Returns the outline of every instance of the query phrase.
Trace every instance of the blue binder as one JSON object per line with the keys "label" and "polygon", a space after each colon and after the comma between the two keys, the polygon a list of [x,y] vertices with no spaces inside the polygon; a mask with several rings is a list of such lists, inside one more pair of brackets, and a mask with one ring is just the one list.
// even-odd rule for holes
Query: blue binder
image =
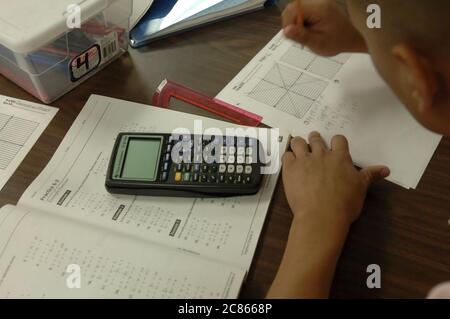
{"label": "blue binder", "polygon": [[[222,20],[247,13],[255,10],[250,10],[231,14],[227,16],[212,20],[202,23],[190,25],[188,27],[172,32],[166,32],[166,30],[181,23],[189,24],[189,21],[194,21],[200,18],[206,17],[211,14],[217,13],[231,9],[248,1],[249,0],[224,0],[181,20],[177,20],[174,16],[173,12],[178,0],[155,0],[151,8],[136,26],[130,33],[130,43],[131,47],[136,48],[143,46],[153,41],[176,34],[183,32]],[[263,5],[267,6],[276,3],[278,0],[269,0]],[[198,1],[199,5],[204,5],[204,1]],[[262,9],[263,7],[257,8],[256,10]],[[196,9],[191,6],[190,9]]]}

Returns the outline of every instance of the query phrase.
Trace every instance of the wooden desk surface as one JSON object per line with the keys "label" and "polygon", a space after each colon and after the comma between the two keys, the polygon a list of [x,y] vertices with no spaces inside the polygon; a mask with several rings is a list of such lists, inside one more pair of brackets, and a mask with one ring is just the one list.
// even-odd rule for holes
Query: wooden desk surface
{"label": "wooden desk surface", "polygon": [[[333,298],[423,298],[434,285],[450,279],[450,139],[444,139],[429,166],[417,191],[408,191],[387,182],[375,186],[369,193],[362,217],[353,227],[337,269],[332,294]],[[91,93],[149,104],[157,86],[165,77],[212,95],[217,94],[276,33],[280,29],[279,11],[275,7],[264,11],[248,15],[155,43],[147,49],[138,51],[134,50],[53,104],[61,109],[59,113],[12,178],[0,193],[0,206],[16,203],[23,192],[45,166]],[[291,220],[291,214],[280,182],[273,201],[250,274],[242,292],[244,298],[264,297],[273,279],[282,256]],[[382,289],[369,290],[366,286],[366,267],[370,264],[379,264],[382,270]],[[0,94],[38,102],[32,97],[0,75]]]}

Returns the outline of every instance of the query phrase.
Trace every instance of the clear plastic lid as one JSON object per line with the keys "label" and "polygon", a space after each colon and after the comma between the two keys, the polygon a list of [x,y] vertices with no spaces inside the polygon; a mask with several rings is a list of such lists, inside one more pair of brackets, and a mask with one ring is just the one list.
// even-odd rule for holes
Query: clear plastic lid
{"label": "clear plastic lid", "polygon": [[[0,0],[0,44],[12,51],[19,53],[25,53],[32,52],[36,50],[67,32],[79,18],[81,23],[89,19],[104,10],[112,3],[120,0]],[[74,4],[79,7],[73,7]]]}

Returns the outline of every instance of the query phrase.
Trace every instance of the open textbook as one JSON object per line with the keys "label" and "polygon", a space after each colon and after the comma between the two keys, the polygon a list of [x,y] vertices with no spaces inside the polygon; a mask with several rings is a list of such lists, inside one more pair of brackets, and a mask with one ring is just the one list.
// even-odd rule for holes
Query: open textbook
{"label": "open textbook", "polygon": [[[224,129],[235,125],[219,121],[94,95],[90,98],[47,167],[25,192],[17,206],[5,206],[0,211],[0,298],[52,298],[236,298],[252,260],[279,174],[265,176],[260,192],[254,196],[235,198],[207,198],[203,199],[115,196],[107,193],[104,186],[107,167],[116,136],[120,132],[172,132],[174,128],[183,127],[192,130],[196,119],[203,119],[203,128],[212,127]],[[271,151],[276,157],[285,149],[288,136],[276,141]],[[81,280],[78,287],[71,271],[78,269]]]}
{"label": "open textbook", "polygon": [[33,103],[0,95],[0,191],[20,165],[23,160],[56,114],[59,109],[52,107]]}
{"label": "open textbook", "polygon": [[268,44],[228,85],[216,98],[262,116],[264,123],[272,127],[282,127],[289,130],[292,135],[306,138],[311,131],[317,130],[329,141],[333,135],[344,134],[349,140],[353,159],[358,166],[387,165],[392,170],[389,180],[407,188],[416,188],[430,160],[442,137],[423,129],[407,111],[378,75],[369,56],[364,54],[343,54],[328,58],[318,56],[287,39],[280,32]]}

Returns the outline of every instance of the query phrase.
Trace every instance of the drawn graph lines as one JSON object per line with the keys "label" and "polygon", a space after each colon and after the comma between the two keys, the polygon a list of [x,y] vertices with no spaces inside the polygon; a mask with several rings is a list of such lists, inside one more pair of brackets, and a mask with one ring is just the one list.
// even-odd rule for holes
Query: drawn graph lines
{"label": "drawn graph lines", "polygon": [[0,113],[0,169],[6,169],[22,148],[30,137],[38,127],[39,123],[4,114]]}
{"label": "drawn graph lines", "polygon": [[249,97],[267,105],[294,116],[300,119],[302,119],[312,106],[314,102],[318,99],[327,86],[327,82],[320,79],[281,64],[276,63],[274,66],[249,94]]}
{"label": "drawn graph lines", "polygon": [[334,57],[321,57],[316,55],[307,49],[303,49],[301,46],[296,44],[291,47],[283,56],[281,59],[281,61],[293,66],[320,76],[330,80],[333,79],[342,67],[348,60],[352,54],[341,54]]}

